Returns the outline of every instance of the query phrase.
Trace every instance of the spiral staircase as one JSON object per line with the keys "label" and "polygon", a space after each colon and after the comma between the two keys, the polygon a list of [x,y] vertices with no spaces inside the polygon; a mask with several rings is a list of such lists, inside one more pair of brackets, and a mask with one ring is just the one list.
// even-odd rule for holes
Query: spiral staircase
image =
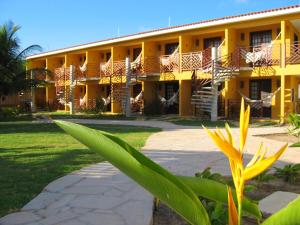
{"label": "spiral staircase", "polygon": [[[219,57],[214,60],[210,60],[204,68],[209,68],[205,70],[197,70],[193,71],[192,80],[192,91],[191,104],[194,106],[196,115],[201,117],[208,116],[212,117],[212,113],[218,109],[218,97],[222,90],[219,88],[222,84],[238,75],[239,73],[239,64],[234,54]],[[201,74],[210,74],[210,78],[201,79]]]}

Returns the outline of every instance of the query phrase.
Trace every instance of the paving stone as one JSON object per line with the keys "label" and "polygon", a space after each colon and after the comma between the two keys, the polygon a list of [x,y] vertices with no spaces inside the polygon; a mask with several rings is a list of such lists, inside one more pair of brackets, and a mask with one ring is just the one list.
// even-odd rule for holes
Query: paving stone
{"label": "paving stone", "polygon": [[42,192],[36,197],[28,203],[22,208],[25,210],[36,210],[41,209],[46,207],[50,204],[54,202],[56,200],[61,197],[61,194],[55,193],[46,192]]}
{"label": "paving stone", "polygon": [[52,203],[53,204],[48,205],[48,208],[51,209],[60,208],[68,205],[68,203],[77,197],[77,195],[71,194],[66,194],[62,195],[62,197]]}
{"label": "paving stone", "polygon": [[82,179],[82,177],[77,175],[74,175],[70,174],[72,175],[67,175],[56,180],[52,182],[48,185],[47,185],[45,189],[50,192],[56,192],[64,189],[65,188],[70,186],[78,182]]}
{"label": "paving stone", "polygon": [[103,179],[99,178],[89,178],[91,177],[83,179],[80,182],[76,183],[75,187],[76,186],[97,186],[102,184],[103,183]]}
{"label": "paving stone", "polygon": [[98,185],[100,186],[83,186],[85,187],[79,186],[73,186],[62,190],[61,193],[72,194],[84,194],[88,195],[103,194],[108,188],[108,187],[101,185],[103,186]]}
{"label": "paving stone", "polygon": [[83,225],[85,224],[78,219],[74,219],[70,220],[64,221],[63,225]]}
{"label": "paving stone", "polygon": [[277,191],[268,196],[260,201],[259,202],[259,206],[261,211],[266,214],[273,214],[283,208],[287,205],[292,201],[296,199],[299,195],[294,193],[288,192]]}
{"label": "paving stone", "polygon": [[13,213],[3,217],[0,220],[0,224],[3,225],[17,225],[21,224],[32,223],[40,219],[38,216],[31,212],[16,212],[18,213]]}
{"label": "paving stone", "polygon": [[118,197],[122,197],[120,196],[124,195],[124,192],[121,191],[115,188],[112,188],[110,189],[105,192],[104,193],[105,196]]}
{"label": "paving stone", "polygon": [[73,219],[79,216],[79,215],[73,212],[69,211],[63,211],[65,212],[61,212],[55,215],[48,216],[48,217],[44,219],[39,221],[41,223],[44,225],[52,225],[63,224],[65,220],[66,221],[72,219]]}
{"label": "paving stone", "polygon": [[118,205],[122,204],[124,200],[121,198],[116,197],[98,196],[99,197],[91,196],[92,195],[86,196],[87,195],[83,196],[79,196],[73,201],[68,204],[72,207],[82,208],[95,209],[110,209],[115,207]]}
{"label": "paving stone", "polygon": [[[117,214],[113,214],[103,213],[105,214],[99,213],[88,213],[85,215],[80,217],[79,220],[85,223],[87,223],[91,225],[127,225],[122,217]],[[138,224],[141,225],[143,224]]]}
{"label": "paving stone", "polygon": [[151,224],[153,212],[152,213],[153,205],[153,198],[152,201],[148,202],[142,201],[129,201],[120,206],[116,207],[114,210],[124,218],[127,224],[134,225],[149,225]]}

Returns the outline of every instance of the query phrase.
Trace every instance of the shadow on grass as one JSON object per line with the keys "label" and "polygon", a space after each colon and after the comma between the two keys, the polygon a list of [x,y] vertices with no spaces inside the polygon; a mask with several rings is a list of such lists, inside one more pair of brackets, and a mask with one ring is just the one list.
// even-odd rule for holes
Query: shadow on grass
{"label": "shadow on grass", "polygon": [[[37,152],[27,154],[26,151],[20,154],[20,151],[16,151],[10,150],[10,153],[0,156],[0,169],[1,173],[0,178],[0,216],[16,210],[20,208],[42,191],[45,186],[52,181],[73,171],[81,168],[90,164],[103,161],[102,157],[87,149],[69,149],[68,151],[64,151],[54,148],[45,148],[40,151],[32,150]],[[1,149],[0,151],[5,151],[5,149]]]}
{"label": "shadow on grass", "polygon": [[[10,122],[0,123],[0,134],[4,134],[29,133],[39,133],[43,132],[48,133],[64,133],[58,126],[52,123],[43,123],[27,122],[21,121],[23,122]],[[99,124],[95,125],[91,124],[85,124],[85,126],[95,129],[99,130],[103,130],[112,133],[122,133],[126,134],[132,132],[136,133],[140,132],[155,131],[160,131],[160,129],[158,128],[143,127],[123,125],[103,125]]]}

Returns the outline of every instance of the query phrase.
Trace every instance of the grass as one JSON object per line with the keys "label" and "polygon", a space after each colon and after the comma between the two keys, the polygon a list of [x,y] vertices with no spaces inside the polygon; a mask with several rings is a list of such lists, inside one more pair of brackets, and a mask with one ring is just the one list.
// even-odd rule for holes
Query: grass
{"label": "grass", "polygon": [[[232,127],[239,127],[239,121],[231,120],[220,120],[216,121],[204,120],[192,118],[186,118],[175,117],[164,120],[173,123],[177,125],[188,126],[201,126],[203,125],[207,127],[213,127],[211,128],[220,127],[224,127],[225,125],[225,123],[227,123]],[[251,120],[249,126],[252,127],[258,128],[261,127],[278,126],[278,122],[274,121],[263,121],[253,120],[252,122]]]}
{"label": "grass", "polygon": [[[65,133],[53,124],[41,124],[24,121],[6,122],[0,123],[0,216],[16,211],[42,191],[45,186],[52,181],[64,175],[88,165],[94,163],[101,161],[100,157],[94,153]],[[154,132],[158,132],[160,129],[130,126],[104,125],[90,125],[92,128],[104,130],[122,138],[138,149],[144,146],[146,139]]]}
{"label": "grass", "polygon": [[119,114],[101,113],[103,114],[97,113],[78,113],[71,115],[70,116],[69,112],[61,111],[56,111],[54,112],[39,112],[34,114],[34,116],[39,117],[50,117],[53,119],[94,119],[121,120],[135,120],[138,118],[136,117],[127,117],[124,115]]}
{"label": "grass", "polygon": [[206,127],[224,127],[226,122],[232,127],[236,127],[237,125],[234,123],[230,121],[225,121],[221,120],[217,121],[201,120],[193,119],[177,119],[179,120],[168,121],[177,125],[188,126],[202,126],[202,125]]}

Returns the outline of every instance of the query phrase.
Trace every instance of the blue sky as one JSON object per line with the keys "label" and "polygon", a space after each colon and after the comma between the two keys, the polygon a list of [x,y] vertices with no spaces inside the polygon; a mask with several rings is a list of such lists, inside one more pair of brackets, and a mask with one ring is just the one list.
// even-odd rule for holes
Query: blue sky
{"label": "blue sky", "polygon": [[299,4],[299,0],[178,0],[169,1],[159,0],[106,0],[28,0],[0,0],[0,24],[6,21],[11,20],[22,27],[18,34],[23,47],[33,44],[38,44],[42,46],[44,51],[85,43],[118,36],[118,29],[120,36],[124,35],[168,26],[170,16],[172,25],[178,25],[213,18],[279,7],[291,5]]}

